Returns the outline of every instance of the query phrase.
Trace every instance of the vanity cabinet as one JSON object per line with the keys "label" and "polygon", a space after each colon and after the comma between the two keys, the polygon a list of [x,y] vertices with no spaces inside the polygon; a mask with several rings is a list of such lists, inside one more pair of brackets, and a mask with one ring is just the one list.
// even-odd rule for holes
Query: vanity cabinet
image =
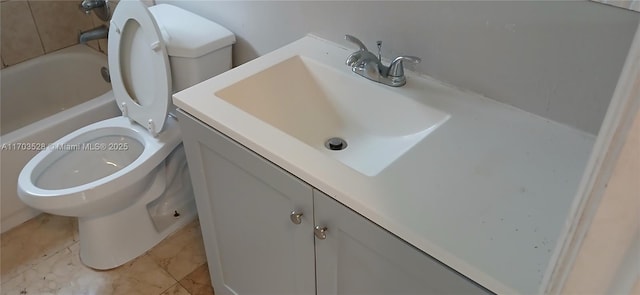
{"label": "vanity cabinet", "polygon": [[217,294],[461,294],[487,294],[486,290],[316,189],[198,120],[181,111],[179,117],[195,195],[212,282]]}
{"label": "vanity cabinet", "polygon": [[[209,268],[216,294],[315,294],[315,285],[312,188],[306,184],[263,159],[249,152],[241,146],[203,124],[182,114],[179,118],[192,181]],[[291,211],[301,214],[299,224],[292,223]]]}
{"label": "vanity cabinet", "polygon": [[491,293],[417,249],[355,212],[317,190],[314,190],[314,208],[316,225],[321,228],[326,228],[326,238],[321,240],[316,237],[315,251],[316,255],[317,295],[344,294],[490,294]]}

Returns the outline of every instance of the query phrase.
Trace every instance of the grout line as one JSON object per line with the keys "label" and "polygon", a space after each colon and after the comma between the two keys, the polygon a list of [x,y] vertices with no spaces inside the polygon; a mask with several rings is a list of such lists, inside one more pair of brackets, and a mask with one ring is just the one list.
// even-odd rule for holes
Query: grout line
{"label": "grout line", "polygon": [[159,295],[160,295],[166,292],[174,287],[175,286],[180,284],[177,281],[176,283],[168,287],[160,292]]}
{"label": "grout line", "polygon": [[29,9],[29,12],[36,28],[36,31],[38,35],[38,39],[40,42],[41,47],[43,54],[43,55],[48,53],[45,48],[44,45],[39,27],[38,23],[34,15],[31,5],[31,0],[27,0],[29,1],[24,1],[26,2]]}
{"label": "grout line", "polygon": [[178,282],[178,283],[182,288],[188,292],[188,294],[192,294],[191,291],[192,290],[187,289],[182,283]]}

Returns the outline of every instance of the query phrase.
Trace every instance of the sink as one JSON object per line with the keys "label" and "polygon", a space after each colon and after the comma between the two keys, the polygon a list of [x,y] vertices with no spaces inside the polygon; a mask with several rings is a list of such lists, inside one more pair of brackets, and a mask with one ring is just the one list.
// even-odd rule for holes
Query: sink
{"label": "sink", "polygon": [[[367,176],[375,176],[441,125],[449,118],[448,114],[398,94],[383,86],[361,78],[347,70],[341,69],[303,54],[294,54],[248,75],[229,85],[214,92],[215,96],[231,104],[237,108],[293,137],[307,145]],[[346,141],[346,146],[339,150],[328,149],[327,139],[337,137]]]}
{"label": "sink", "polygon": [[[429,105],[425,98],[425,89],[415,89],[410,76],[406,86],[395,88],[370,81],[353,73],[344,61],[353,50],[314,36],[309,35],[212,78],[172,95],[174,104],[188,113],[266,158],[301,175],[307,173],[315,177],[329,173],[356,172],[362,175],[374,177],[422,141],[446,122],[451,115]],[[346,143],[340,145],[340,139]]]}

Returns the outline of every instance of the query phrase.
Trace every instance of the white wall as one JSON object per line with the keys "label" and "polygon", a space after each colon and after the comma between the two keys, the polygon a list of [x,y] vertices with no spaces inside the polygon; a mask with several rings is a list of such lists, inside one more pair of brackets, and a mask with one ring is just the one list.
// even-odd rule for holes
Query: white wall
{"label": "white wall", "polygon": [[[580,247],[575,261],[561,294],[640,294],[635,292],[640,292],[640,186],[638,182],[640,174],[640,112],[638,112],[625,142],[594,218]],[[640,95],[640,85],[635,90],[635,95]]]}
{"label": "white wall", "polygon": [[576,216],[570,217],[571,224],[558,261],[553,271],[554,275],[547,289],[549,294],[640,294],[640,182],[640,103],[640,25],[635,35],[635,39],[615,91],[600,134],[595,144],[592,160],[585,173],[584,193],[579,190],[583,198],[578,206]]}
{"label": "white wall", "polygon": [[225,1],[155,0],[159,3],[170,3],[192,11],[222,24],[237,35],[238,41],[234,48],[234,64],[240,64],[271,51],[309,33],[346,44],[342,39],[345,33],[353,34],[375,50],[375,40],[383,40],[383,56],[388,58],[400,54],[416,55],[423,58],[423,62],[414,69],[449,83],[481,94],[553,120],[558,121],[595,134],[599,129],[640,17],[638,13],[587,1],[416,1],[410,2],[388,1],[367,2],[361,1]]}

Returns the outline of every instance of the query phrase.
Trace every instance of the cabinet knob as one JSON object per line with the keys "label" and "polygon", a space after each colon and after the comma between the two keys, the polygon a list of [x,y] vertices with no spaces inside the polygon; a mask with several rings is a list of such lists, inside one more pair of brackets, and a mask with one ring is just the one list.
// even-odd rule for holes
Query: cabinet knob
{"label": "cabinet knob", "polygon": [[315,237],[321,240],[327,239],[326,238],[327,227],[321,226],[315,226],[314,231]]}
{"label": "cabinet knob", "polygon": [[292,211],[290,215],[290,219],[292,223],[297,224],[301,224],[302,220],[303,213],[302,212]]}

